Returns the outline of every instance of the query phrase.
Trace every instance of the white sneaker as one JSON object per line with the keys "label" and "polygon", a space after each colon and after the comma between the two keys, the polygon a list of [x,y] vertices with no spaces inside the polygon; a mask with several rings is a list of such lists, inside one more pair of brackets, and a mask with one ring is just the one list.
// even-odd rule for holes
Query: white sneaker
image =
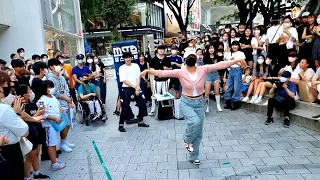
{"label": "white sneaker", "polygon": [[205,102],[205,112],[208,113],[209,113],[209,107],[208,102]]}
{"label": "white sneaker", "polygon": [[222,112],[222,109],[220,105],[217,105],[217,108],[218,112]]}
{"label": "white sneaker", "polygon": [[246,96],[242,101],[244,102],[248,102],[249,101],[249,97]]}
{"label": "white sneaker", "polygon": [[248,102],[250,103],[254,103],[257,99],[257,97],[252,97],[250,101]]}
{"label": "white sneaker", "polygon": [[258,98],[254,103],[254,104],[258,104],[262,102],[262,98]]}
{"label": "white sneaker", "polygon": [[194,152],[193,144],[189,144],[185,141],[184,140],[184,145],[187,150],[192,153]]}
{"label": "white sneaker", "polygon": [[75,146],[75,144],[72,144],[67,141],[65,141],[65,144],[70,148],[74,148]]}
{"label": "white sneaker", "polygon": [[63,152],[68,152],[66,153],[72,152],[72,149],[70,147],[69,148],[67,144],[64,144],[60,146],[60,147]]}
{"label": "white sneaker", "polygon": [[262,105],[264,106],[268,106],[268,100]]}
{"label": "white sneaker", "polygon": [[155,114],[154,112],[150,112],[148,115],[152,117],[156,115]]}
{"label": "white sneaker", "polygon": [[60,161],[58,162],[56,163],[58,164],[52,164],[51,166],[51,170],[54,171],[60,170],[64,168],[65,168],[66,164],[64,162]]}

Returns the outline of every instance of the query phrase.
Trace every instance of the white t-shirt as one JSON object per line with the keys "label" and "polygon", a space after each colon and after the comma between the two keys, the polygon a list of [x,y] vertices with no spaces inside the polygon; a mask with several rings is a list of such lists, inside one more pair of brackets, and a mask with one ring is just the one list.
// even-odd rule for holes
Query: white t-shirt
{"label": "white t-shirt", "polygon": [[[266,48],[265,43],[266,37],[264,34],[262,37],[261,35],[258,39],[255,37],[253,37],[251,41],[251,44],[257,47],[259,46],[259,45],[258,41],[262,41],[263,42],[263,46],[265,50]],[[257,54],[257,50],[255,49],[253,49],[253,54],[252,52],[253,55]]]}
{"label": "white t-shirt", "polygon": [[236,36],[233,40],[231,37],[230,42],[231,45],[233,41],[239,41],[241,39],[237,37]]}
{"label": "white t-shirt", "polygon": [[[307,82],[311,82],[312,80],[312,78],[315,74],[314,70],[312,68],[308,68],[307,71],[304,72],[305,79],[306,77]],[[295,70],[293,72],[291,77],[299,80],[301,79],[299,75],[300,72],[303,72],[303,70],[299,67],[301,66],[297,66]]]}
{"label": "white t-shirt", "polygon": [[45,119],[42,123],[42,127],[49,127],[52,125],[49,122],[49,120],[46,120],[46,119],[49,115],[51,116],[60,117],[60,107],[61,107],[60,103],[55,96],[50,97],[43,95],[38,101],[37,103],[36,103],[39,108],[42,101],[43,104],[45,109],[44,118]]}
{"label": "white t-shirt", "polygon": [[[238,52],[232,52],[234,53],[229,52],[225,52],[224,55],[224,59],[227,60],[236,60],[241,59],[245,60],[246,58],[245,54],[241,51],[236,51]],[[235,64],[231,66],[232,68],[239,67],[240,67],[239,64]]]}
{"label": "white t-shirt", "polygon": [[29,128],[27,124],[14,112],[13,108],[8,105],[4,104],[0,104],[0,134],[3,135],[9,139],[9,143],[7,144],[14,144],[20,141],[20,139],[19,137],[23,136],[28,130]]}
{"label": "white t-shirt", "polygon": [[[140,78],[140,69],[139,65],[135,63],[131,63],[130,67],[124,64],[119,68],[119,76],[120,82],[122,82],[126,80],[128,81],[135,86],[137,86],[137,79]],[[130,87],[124,83],[123,83],[122,87]]]}
{"label": "white t-shirt", "polygon": [[[269,40],[269,43],[272,44],[276,43],[276,42],[280,36],[280,35],[285,34],[283,31],[283,26],[277,25],[278,26],[273,26],[268,29],[267,32],[266,36],[266,40]],[[298,34],[296,28],[292,27],[288,30],[293,38],[298,39]]]}

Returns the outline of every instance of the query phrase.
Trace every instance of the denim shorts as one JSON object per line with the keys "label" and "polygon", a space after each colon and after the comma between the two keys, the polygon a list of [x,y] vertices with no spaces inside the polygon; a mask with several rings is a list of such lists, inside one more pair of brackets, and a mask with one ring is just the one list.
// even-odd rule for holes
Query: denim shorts
{"label": "denim shorts", "polygon": [[206,75],[206,82],[214,82],[220,79],[220,77],[218,71],[213,71],[215,72],[211,72]]}
{"label": "denim shorts", "polygon": [[243,92],[247,92],[248,88],[249,88],[249,84],[241,84],[241,88],[240,91]]}

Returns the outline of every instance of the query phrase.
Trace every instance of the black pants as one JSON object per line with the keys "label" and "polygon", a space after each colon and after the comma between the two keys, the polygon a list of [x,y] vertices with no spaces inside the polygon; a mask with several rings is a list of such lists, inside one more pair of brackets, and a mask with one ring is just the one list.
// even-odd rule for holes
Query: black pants
{"label": "black pants", "polygon": [[[135,90],[134,88],[124,87],[123,86],[122,91],[120,94],[121,102],[121,111],[119,124],[124,124],[124,121],[130,119],[130,114],[131,116],[130,109],[130,103],[132,100],[136,101],[139,109],[139,113],[138,116],[137,116],[140,122],[143,121],[143,117],[147,115],[147,111],[146,102],[143,94],[140,93],[139,96],[136,96],[135,94]],[[131,98],[134,97],[133,99]]]}
{"label": "black pants", "polygon": [[274,43],[275,44],[269,44],[269,46],[268,57],[272,59],[272,63],[275,64],[277,60],[278,54],[278,46],[279,48],[278,44]]}
{"label": "black pants", "polygon": [[274,107],[275,108],[279,110],[283,110],[284,112],[284,117],[289,116],[289,110],[290,110],[294,109],[295,105],[295,102],[293,98],[287,98],[281,102],[274,98],[270,98],[268,102],[268,110],[267,115],[268,117],[272,117]]}
{"label": "black pants", "polygon": [[1,153],[4,158],[8,161],[9,166],[8,171],[9,169],[9,173],[6,173],[7,175],[0,174],[0,179],[7,180],[23,180],[24,178],[24,163],[22,153],[21,151],[19,141],[18,143],[1,147]]}

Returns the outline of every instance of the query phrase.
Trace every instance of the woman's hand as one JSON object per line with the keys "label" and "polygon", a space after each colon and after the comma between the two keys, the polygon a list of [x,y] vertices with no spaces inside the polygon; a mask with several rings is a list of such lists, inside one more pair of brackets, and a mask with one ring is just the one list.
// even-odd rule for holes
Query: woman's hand
{"label": "woman's hand", "polygon": [[16,114],[20,114],[22,112],[23,108],[22,101],[20,97],[18,97],[14,102],[13,110],[14,110]]}
{"label": "woman's hand", "polygon": [[9,139],[3,135],[0,134],[0,146],[3,146],[9,143]]}
{"label": "woman's hand", "polygon": [[35,116],[40,116],[44,114],[45,113],[45,109],[43,108],[39,108],[36,113]]}
{"label": "woman's hand", "polygon": [[246,61],[242,59],[242,60],[237,61],[240,62],[240,66],[243,68],[247,66],[247,65]]}
{"label": "woman's hand", "polygon": [[274,89],[277,88],[277,87],[276,83],[274,83],[272,88]]}
{"label": "woman's hand", "polygon": [[44,117],[42,115],[40,116],[36,116],[32,118],[34,119],[36,123],[40,123],[44,121]]}
{"label": "woman's hand", "polygon": [[145,71],[144,69],[144,71],[140,73],[140,77],[144,78],[145,80],[145,76],[148,72],[147,68]]}
{"label": "woman's hand", "polygon": [[256,76],[252,76],[252,81],[256,80]]}

